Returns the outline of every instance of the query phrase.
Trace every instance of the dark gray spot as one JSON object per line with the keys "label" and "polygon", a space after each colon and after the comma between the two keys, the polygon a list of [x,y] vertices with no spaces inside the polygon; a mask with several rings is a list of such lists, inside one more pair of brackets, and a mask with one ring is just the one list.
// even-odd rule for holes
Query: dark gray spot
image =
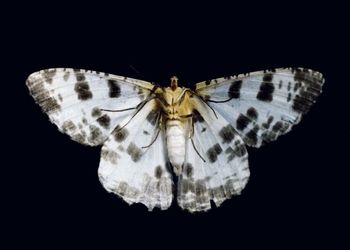
{"label": "dark gray spot", "polygon": [[42,108],[44,112],[51,113],[61,110],[61,106],[58,103],[56,99],[52,97],[48,97],[48,99],[47,99],[41,103]]}
{"label": "dark gray spot", "polygon": [[50,84],[52,83],[53,78],[55,75],[57,70],[55,69],[46,69],[42,75],[42,76],[44,79],[44,81]]}
{"label": "dark gray spot", "polygon": [[223,200],[227,199],[225,198],[226,196],[225,191],[223,186],[219,186],[219,187],[212,188],[210,191],[212,198],[216,198],[218,200]]}
{"label": "dark gray spot", "polygon": [[145,130],[143,130],[143,134],[148,135],[149,135],[149,132]]}
{"label": "dark gray spot", "polygon": [[185,174],[188,178],[192,178],[193,174],[193,167],[191,163],[187,163],[184,165],[184,169],[183,169]]}
{"label": "dark gray spot", "polygon": [[192,116],[193,114],[192,118],[194,123],[199,122],[204,122],[204,119],[199,112],[195,109],[192,110]]}
{"label": "dark gray spot", "polygon": [[96,107],[95,106],[92,110],[91,114],[93,117],[97,117],[101,115],[101,111],[100,108]]}
{"label": "dark gray spot", "polygon": [[114,98],[118,98],[121,94],[121,90],[119,85],[116,80],[110,79],[108,81],[109,93],[109,97]]}
{"label": "dark gray spot", "polygon": [[228,160],[227,162],[229,162],[233,160],[236,155],[233,149],[231,149],[233,148],[229,146],[225,151],[226,155],[227,154],[229,155],[227,156]]}
{"label": "dark gray spot", "polygon": [[233,140],[235,136],[235,132],[234,128],[230,125],[228,125],[224,127],[219,131],[219,136],[223,139],[223,143],[229,143]]}
{"label": "dark gray spot", "polygon": [[209,198],[207,194],[208,193],[204,180],[197,180],[195,183],[195,190],[196,198],[196,202],[200,204],[206,204],[204,203],[209,202]]}
{"label": "dark gray spot", "polygon": [[247,114],[248,117],[254,120],[256,120],[258,118],[258,114],[257,110],[253,107],[252,107],[248,109],[246,114]]}
{"label": "dark gray spot", "polygon": [[67,81],[70,75],[70,73],[71,72],[67,71],[65,72],[63,77],[64,81]]}
{"label": "dark gray spot", "polygon": [[266,102],[271,102],[273,99],[274,86],[273,83],[269,82],[262,82],[260,86],[259,93],[258,91],[257,98],[258,100]]}
{"label": "dark gray spot", "polygon": [[125,182],[120,182],[118,188],[117,187],[116,191],[119,195],[124,196],[124,195],[126,192],[128,188],[128,184]]}
{"label": "dark gray spot", "polygon": [[96,120],[103,128],[108,129],[110,124],[110,117],[106,114],[103,115],[97,119]]}
{"label": "dark gray spot", "polygon": [[86,135],[84,131],[82,133],[74,134],[72,137],[73,140],[79,143],[84,144],[86,139]]}
{"label": "dark gray spot", "polygon": [[262,124],[262,127],[266,129],[270,129],[269,128],[273,120],[273,116],[269,116],[268,120],[267,121],[267,122]]}
{"label": "dark gray spot", "polygon": [[207,190],[206,186],[203,180],[197,180],[195,183],[195,194],[198,196],[203,196]]}
{"label": "dark gray spot", "polygon": [[89,86],[87,82],[77,82],[74,89],[78,95],[78,99],[83,100],[87,100],[92,98],[92,92],[90,90]]}
{"label": "dark gray spot", "polygon": [[187,179],[182,179],[181,184],[181,190],[183,194],[190,193],[188,192],[195,193],[195,186],[194,182]]}
{"label": "dark gray spot", "polygon": [[155,169],[155,176],[158,180],[159,179],[162,177],[163,171],[160,165],[158,165]]}
{"label": "dark gray spot", "polygon": [[283,129],[283,123],[281,121],[277,121],[279,122],[276,122],[272,128],[273,131],[276,132],[280,131],[281,129],[282,127]]}
{"label": "dark gray spot", "polygon": [[62,95],[60,94],[58,94],[59,101],[62,102],[63,100]]}
{"label": "dark gray spot", "polygon": [[254,128],[249,131],[245,136],[245,141],[248,145],[252,146],[257,144],[257,135],[259,128],[259,126],[257,125],[255,126],[254,127]]}
{"label": "dark gray spot", "polygon": [[128,147],[127,149],[127,153],[129,154],[131,158],[134,162],[138,162],[142,156],[142,150],[138,147],[132,142],[131,142]]}
{"label": "dark gray spot", "polygon": [[76,126],[71,120],[67,120],[69,121],[65,121],[62,125],[62,128],[63,132],[67,133],[68,132],[74,132],[76,130]]}
{"label": "dark gray spot", "polygon": [[291,87],[291,82],[289,80],[287,90],[290,91]]}
{"label": "dark gray spot", "polygon": [[114,130],[113,133],[115,141],[120,142],[124,141],[127,137],[129,134],[128,130],[125,128],[120,128],[119,124]]}
{"label": "dark gray spot", "polygon": [[313,72],[306,69],[302,70],[303,69],[294,69],[295,73],[294,78],[295,81],[299,82],[301,87],[301,83],[303,83],[303,85],[299,90],[299,94],[296,95],[293,101],[293,105],[292,107],[294,111],[301,113],[306,113],[314,102],[319,94],[321,93],[321,89],[322,79],[311,74]]}
{"label": "dark gray spot", "polygon": [[273,132],[281,134],[283,134],[288,130],[289,126],[289,124],[285,122],[277,121],[279,122],[276,122],[272,128]]}
{"label": "dark gray spot", "polygon": [[273,79],[273,74],[269,73],[265,73],[263,77],[263,81],[266,82],[271,82]]}
{"label": "dark gray spot", "polygon": [[293,91],[296,92],[300,87],[301,89],[301,83],[300,82],[296,82],[294,86]]}
{"label": "dark gray spot", "polygon": [[82,123],[85,125],[87,125],[87,119],[83,117],[82,119]]}
{"label": "dark gray spot", "polygon": [[102,158],[106,161],[110,162],[115,165],[116,163],[117,165],[117,162],[118,154],[114,151],[102,148],[101,155]]}
{"label": "dark gray spot", "polygon": [[89,140],[91,143],[98,144],[103,140],[102,136],[103,134],[101,130],[96,126],[92,125],[89,126],[90,131],[90,135]]}
{"label": "dark gray spot", "polygon": [[75,73],[76,79],[78,82],[82,82],[85,81],[85,77],[84,73]]}
{"label": "dark gray spot", "polygon": [[244,156],[247,152],[245,147],[244,144],[243,145],[240,141],[236,141],[235,144],[235,146],[233,150],[235,155],[239,157],[240,157]]}
{"label": "dark gray spot", "polygon": [[288,93],[287,101],[288,103],[291,99],[291,93]]}
{"label": "dark gray spot", "polygon": [[278,88],[281,89],[283,84],[283,81],[281,79],[279,82]]}
{"label": "dark gray spot", "polygon": [[41,107],[43,111],[49,114],[53,113],[57,111],[61,110],[61,106],[58,104],[57,100],[53,97],[52,96],[48,90],[46,90],[42,81],[37,82],[34,80],[28,79],[26,83],[29,88],[30,92],[35,100]]}
{"label": "dark gray spot", "polygon": [[242,114],[240,114],[236,122],[236,128],[241,131],[245,129],[251,121],[249,118]]}
{"label": "dark gray spot", "polygon": [[231,98],[239,98],[240,96],[240,91],[242,84],[242,80],[236,80],[231,83],[228,93],[228,96]]}
{"label": "dark gray spot", "polygon": [[209,148],[207,152],[207,157],[208,155],[209,160],[211,163],[216,162],[218,155],[222,153],[222,149],[218,143],[216,144],[210,148]]}
{"label": "dark gray spot", "polygon": [[264,131],[266,132],[262,133],[261,138],[262,136],[263,141],[268,143],[269,142],[276,140],[277,136],[276,133],[275,133],[272,131]]}
{"label": "dark gray spot", "polygon": [[201,131],[201,133],[205,132],[206,131],[206,127],[203,127]]}
{"label": "dark gray spot", "polygon": [[206,100],[210,100],[210,96],[208,95],[204,95],[203,98],[203,100],[208,101]]}
{"label": "dark gray spot", "polygon": [[206,80],[205,83],[207,85],[209,85],[211,81],[212,80]]}
{"label": "dark gray spot", "polygon": [[159,114],[160,113],[156,110],[151,110],[149,114],[148,114],[146,118],[148,122],[154,126],[157,122]]}

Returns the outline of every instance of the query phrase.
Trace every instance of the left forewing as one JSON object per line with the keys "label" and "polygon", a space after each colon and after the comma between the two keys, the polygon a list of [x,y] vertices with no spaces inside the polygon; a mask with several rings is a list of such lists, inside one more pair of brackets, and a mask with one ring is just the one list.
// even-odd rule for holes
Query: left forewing
{"label": "left forewing", "polygon": [[295,68],[282,68],[273,70],[255,72],[237,76],[221,78],[196,84],[196,93],[229,122],[242,137],[247,145],[258,147],[267,142],[275,140],[279,136],[288,132],[293,125],[297,124],[315,101],[321,91],[324,80],[321,73],[309,69]]}

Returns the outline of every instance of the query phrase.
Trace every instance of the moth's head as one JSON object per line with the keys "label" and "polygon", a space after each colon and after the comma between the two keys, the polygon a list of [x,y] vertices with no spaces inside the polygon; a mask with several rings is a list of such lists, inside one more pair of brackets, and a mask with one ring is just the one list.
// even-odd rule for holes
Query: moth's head
{"label": "moth's head", "polygon": [[173,91],[176,90],[177,86],[178,88],[178,78],[176,76],[172,76],[170,79],[171,81],[171,85],[170,83],[171,87],[171,88]]}

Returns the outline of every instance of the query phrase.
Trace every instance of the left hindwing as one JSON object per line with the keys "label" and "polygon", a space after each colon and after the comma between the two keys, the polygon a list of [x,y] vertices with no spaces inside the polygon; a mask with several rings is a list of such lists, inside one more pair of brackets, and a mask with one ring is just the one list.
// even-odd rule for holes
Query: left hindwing
{"label": "left hindwing", "polygon": [[[34,99],[48,115],[51,121],[58,127],[60,131],[67,134],[74,140],[83,144],[93,146],[98,145],[104,142],[113,130],[121,121],[135,112],[134,108],[146,99],[152,91],[154,86],[150,83],[143,81],[105,73],[87,70],[64,68],[53,68],[33,73],[28,78],[26,83]],[[104,110],[122,110],[129,109],[122,112],[110,112]]]}
{"label": "left hindwing", "polygon": [[229,198],[233,195],[239,195],[244,188],[249,178],[248,155],[243,141],[230,124],[219,114],[215,115],[211,109],[197,97],[191,98],[192,104],[195,108],[193,112],[193,131],[192,138],[187,141],[185,163],[183,168],[183,172],[179,179],[178,192],[177,200],[181,207],[192,212],[209,210],[211,206],[210,200],[213,200],[218,207],[223,201]]}
{"label": "left hindwing", "polygon": [[283,68],[272,70],[255,72],[243,75],[215,79],[210,81],[201,82],[196,85],[196,93],[211,106],[214,110],[222,115],[235,129],[242,137],[247,145],[252,146],[259,147],[263,144],[275,140],[279,136],[288,132],[294,124],[297,124],[315,101],[321,90],[324,80],[321,73],[312,70],[299,68]]}

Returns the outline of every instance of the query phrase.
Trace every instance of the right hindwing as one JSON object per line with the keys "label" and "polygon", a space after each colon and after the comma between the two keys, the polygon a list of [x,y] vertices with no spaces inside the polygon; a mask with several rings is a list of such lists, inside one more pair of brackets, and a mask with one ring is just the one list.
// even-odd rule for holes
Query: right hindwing
{"label": "right hindwing", "polygon": [[102,147],[100,164],[98,172],[100,180],[106,190],[114,193],[121,197],[129,204],[136,203],[143,203],[151,211],[155,206],[165,210],[170,206],[173,198],[173,186],[172,177],[168,167],[164,132],[161,126],[161,119],[159,110],[156,104],[156,100],[152,99],[131,119],[126,119],[119,125],[115,129]]}

